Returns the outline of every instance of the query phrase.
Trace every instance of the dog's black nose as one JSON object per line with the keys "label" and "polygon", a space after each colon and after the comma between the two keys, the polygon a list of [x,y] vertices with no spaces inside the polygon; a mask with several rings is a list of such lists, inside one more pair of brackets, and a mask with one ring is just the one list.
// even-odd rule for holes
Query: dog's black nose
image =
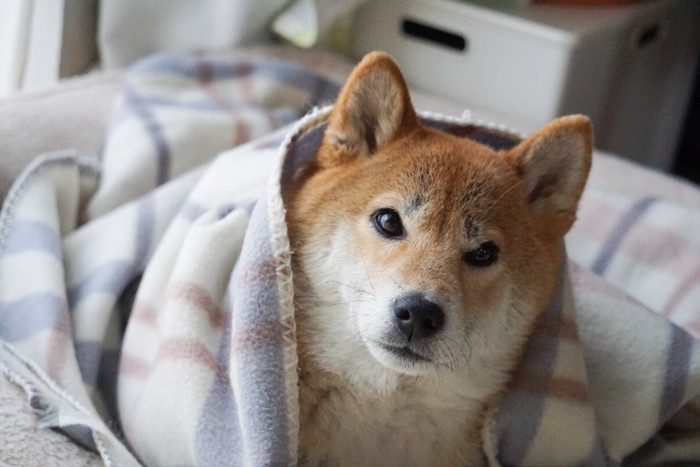
{"label": "dog's black nose", "polygon": [[444,314],[440,306],[429,300],[420,293],[411,293],[400,296],[393,304],[394,318],[396,324],[403,334],[410,340],[416,340],[428,337],[435,333],[444,324]]}

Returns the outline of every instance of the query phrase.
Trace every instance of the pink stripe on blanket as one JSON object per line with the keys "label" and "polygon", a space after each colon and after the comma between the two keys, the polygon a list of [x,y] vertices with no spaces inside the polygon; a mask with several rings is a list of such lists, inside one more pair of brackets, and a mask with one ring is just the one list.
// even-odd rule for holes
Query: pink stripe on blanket
{"label": "pink stripe on blanket", "polygon": [[[217,357],[200,342],[190,338],[168,338],[162,340],[158,355],[152,363],[135,355],[122,352],[119,371],[120,377],[132,378],[130,384],[136,386],[136,394],[130,401],[129,411],[136,411],[140,405],[146,385],[152,374],[161,364],[168,362],[181,362],[201,366],[212,372],[221,384],[230,387],[230,380],[227,367],[218,361]],[[133,420],[128,418],[125,423]]]}
{"label": "pink stripe on blanket", "polygon": [[[203,288],[197,285],[189,283],[178,283],[170,286],[166,293],[166,302],[178,301],[189,305],[205,314],[211,326],[217,329],[223,329],[226,325],[228,321],[228,311],[218,305],[207,291]],[[159,310],[157,307],[139,300],[133,305],[131,319],[148,326],[156,326]]]}
{"label": "pink stripe on blanket", "polygon": [[601,242],[601,248],[596,259],[590,265],[597,274],[603,274],[612,259],[621,253],[626,254],[637,262],[671,274],[677,277],[683,277],[695,268],[700,260],[700,245],[692,243],[686,238],[669,229],[662,228],[644,221],[644,217],[654,202],[649,198],[640,200],[625,212],[607,202],[588,196],[581,204],[575,229],[593,240]]}
{"label": "pink stripe on blanket", "polygon": [[594,240],[601,242],[610,234],[619,218],[620,214],[620,210],[605,201],[584,193],[578,209],[576,221],[573,228],[583,233],[588,237]]}
{"label": "pink stripe on blanket", "polygon": [[223,328],[226,324],[228,320],[228,313],[216,303],[207,290],[195,284],[189,283],[172,284],[166,292],[166,301],[180,301],[191,305],[195,308],[205,313],[212,327],[219,329]]}
{"label": "pink stripe on blanket", "polygon": [[138,301],[133,305],[131,315],[129,319],[130,321],[133,320],[148,326],[155,326],[156,324],[158,313],[158,309],[154,306],[146,303],[142,301]]}
{"label": "pink stripe on blanket", "polygon": [[700,244],[694,244],[674,232],[651,225],[642,221],[629,234],[622,246],[622,250],[629,254],[635,261],[652,266],[656,269],[679,276],[684,276],[695,269],[700,260]]}
{"label": "pink stripe on blanket", "polygon": [[149,362],[139,357],[127,354],[124,351],[121,356],[120,365],[120,375],[127,375],[139,380],[145,381],[152,371],[152,364]]}
{"label": "pink stripe on blanket", "polygon": [[228,368],[220,363],[217,358],[202,342],[195,339],[185,338],[170,338],[163,341],[160,350],[156,365],[161,361],[181,360],[199,364],[212,371],[220,381],[228,385],[229,383]]}
{"label": "pink stripe on blanket", "polygon": [[296,337],[294,319],[290,317],[279,321],[263,321],[254,326],[250,326],[235,332],[232,338],[232,346],[231,350],[232,354],[245,351],[254,351],[256,352],[265,347],[286,348],[296,347]]}
{"label": "pink stripe on blanket", "polygon": [[590,393],[586,383],[572,378],[547,375],[542,375],[518,371],[514,379],[515,383],[509,387],[509,390],[516,393],[540,395],[548,398],[566,401],[584,405],[590,403]]}
{"label": "pink stripe on blanket", "polygon": [[681,326],[692,335],[696,337],[700,337],[700,320],[696,320],[689,323],[682,323]]}
{"label": "pink stripe on blanket", "polygon": [[248,124],[244,120],[240,119],[236,119],[235,124],[233,146],[237,146],[246,142],[252,139],[252,133],[250,128]]}
{"label": "pink stripe on blanket", "polygon": [[[248,124],[243,117],[244,112],[235,108],[212,89],[211,84],[217,79],[214,64],[210,61],[203,59],[197,63],[197,79],[198,83],[211,101],[220,109],[226,112],[231,118],[233,126],[233,136],[231,140],[231,147],[235,147],[248,141],[254,136]],[[244,103],[250,103],[255,102],[255,93],[250,81],[249,77],[252,73],[253,68],[249,62],[241,61],[238,67],[239,69],[238,86],[241,94],[240,101]],[[271,124],[270,129],[275,128]]]}
{"label": "pink stripe on blanket", "polygon": [[[676,308],[686,295],[696,287],[700,287],[700,267],[697,267],[692,273],[687,275],[683,281],[679,284],[673,292],[665,305],[662,309],[661,314],[668,317],[672,315]],[[700,329],[700,323],[696,321],[693,324],[694,327],[698,327],[699,329],[692,329],[697,333]]]}
{"label": "pink stripe on blanket", "polygon": [[70,360],[66,357],[73,343],[73,336],[70,321],[67,315],[62,313],[58,317],[54,323],[54,327],[50,334],[47,351],[47,372],[49,376],[59,382],[63,381],[61,375],[65,366]]}
{"label": "pink stripe on blanket", "polygon": [[578,333],[577,326],[574,320],[562,316],[557,318],[556,320],[552,319],[547,320],[543,319],[538,321],[532,337],[553,338],[571,341],[578,341]]}
{"label": "pink stripe on blanket", "polygon": [[[265,256],[261,259],[256,259],[244,268],[237,269],[237,274],[234,275],[233,284],[234,289],[242,294],[250,294],[254,295],[265,291],[267,287],[276,286],[277,280],[276,271],[281,270],[288,267],[287,261],[281,258],[277,258],[270,256]],[[248,291],[257,286],[259,290]]]}
{"label": "pink stripe on blanket", "polygon": [[119,373],[145,382],[159,365],[165,362],[182,361],[199,365],[211,371],[222,382],[229,385],[228,369],[218,361],[217,357],[201,342],[195,339],[179,337],[165,338],[160,344],[158,355],[154,361],[150,362],[138,356],[124,352],[122,354]]}

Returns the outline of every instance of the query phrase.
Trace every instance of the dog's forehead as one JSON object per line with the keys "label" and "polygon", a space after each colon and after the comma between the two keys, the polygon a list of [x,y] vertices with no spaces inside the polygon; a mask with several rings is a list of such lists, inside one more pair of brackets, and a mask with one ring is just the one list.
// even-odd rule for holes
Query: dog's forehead
{"label": "dog's forehead", "polygon": [[407,148],[406,162],[403,166],[403,172],[398,179],[408,191],[417,193],[411,197],[419,200],[422,192],[435,200],[449,198],[463,202],[477,202],[498,195],[502,190],[517,181],[516,172],[496,152],[489,148],[471,141],[454,138],[446,141],[440,140],[436,141],[426,140]]}
{"label": "dog's forehead", "polygon": [[500,217],[513,201],[513,195],[518,195],[519,178],[514,168],[510,165],[492,149],[477,143],[457,139],[437,142],[427,140],[409,145],[406,149],[410,149],[396,176],[391,177],[397,185],[403,201],[403,208],[407,214],[423,217],[427,222],[438,223],[448,222],[455,228],[459,226],[469,237],[477,237],[491,224],[494,217]]}

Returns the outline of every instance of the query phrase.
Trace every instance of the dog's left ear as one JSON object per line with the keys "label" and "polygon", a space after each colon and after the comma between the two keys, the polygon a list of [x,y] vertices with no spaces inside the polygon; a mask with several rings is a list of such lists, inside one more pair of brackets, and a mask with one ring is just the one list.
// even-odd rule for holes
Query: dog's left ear
{"label": "dog's left ear", "polygon": [[590,120],[581,114],[556,119],[520,143],[507,154],[521,176],[531,204],[548,232],[555,237],[562,237],[570,229],[576,218],[576,210],[587,179],[591,164],[592,145],[593,135]]}
{"label": "dog's left ear", "polygon": [[410,100],[409,92],[397,64],[384,52],[372,52],[364,57],[351,74],[336,102],[329,118],[329,122],[317,160],[320,167],[324,168],[336,166],[358,157],[369,156],[398,137],[407,133],[418,124],[417,117]]}

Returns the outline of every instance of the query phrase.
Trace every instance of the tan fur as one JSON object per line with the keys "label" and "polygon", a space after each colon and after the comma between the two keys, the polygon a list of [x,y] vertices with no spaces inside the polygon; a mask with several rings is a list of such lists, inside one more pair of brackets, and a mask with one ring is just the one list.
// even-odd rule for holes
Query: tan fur
{"label": "tan fur", "polygon": [[[376,52],[367,56],[351,75],[333,110],[318,157],[287,196],[289,229],[293,252],[300,366],[301,435],[299,460],[306,465],[476,465],[484,463],[481,435],[484,407],[502,392],[533,323],[554,292],[562,256],[561,240],[575,219],[575,210],[589,170],[592,139],[589,121],[580,115],[556,120],[509,151],[497,153],[477,143],[420,126],[399,70],[387,55]],[[389,311],[394,300],[409,290],[429,295],[444,309],[445,325],[434,337],[406,344],[429,361],[422,363],[404,361],[378,348],[376,342],[395,337]],[[372,224],[372,213],[381,208],[392,208],[400,214],[407,234],[401,240],[383,238]],[[470,266],[462,256],[490,240],[499,246],[498,261],[487,267]]]}

